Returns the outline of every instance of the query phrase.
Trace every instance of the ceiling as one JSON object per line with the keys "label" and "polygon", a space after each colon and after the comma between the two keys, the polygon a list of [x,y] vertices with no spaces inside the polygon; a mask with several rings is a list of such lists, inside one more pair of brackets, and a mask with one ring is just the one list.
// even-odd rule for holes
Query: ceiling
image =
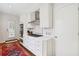
{"label": "ceiling", "polygon": [[34,10],[38,8],[39,6],[40,8],[40,3],[0,3],[0,12],[9,13],[9,14],[18,15],[25,14]]}

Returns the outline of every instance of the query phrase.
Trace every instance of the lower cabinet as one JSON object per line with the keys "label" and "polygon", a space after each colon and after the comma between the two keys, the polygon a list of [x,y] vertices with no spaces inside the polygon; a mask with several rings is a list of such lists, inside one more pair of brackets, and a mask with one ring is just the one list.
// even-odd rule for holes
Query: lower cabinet
{"label": "lower cabinet", "polygon": [[39,38],[27,37],[23,39],[24,46],[34,54],[37,56],[54,56],[55,54],[55,47],[54,44],[55,46],[54,41],[53,39],[42,40],[44,39]]}

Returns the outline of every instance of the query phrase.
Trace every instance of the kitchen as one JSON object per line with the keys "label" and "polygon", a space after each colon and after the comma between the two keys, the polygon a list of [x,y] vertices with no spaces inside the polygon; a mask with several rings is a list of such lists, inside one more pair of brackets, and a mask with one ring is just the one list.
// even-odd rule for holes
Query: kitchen
{"label": "kitchen", "polygon": [[[78,34],[77,36],[78,32],[78,7],[79,9],[78,4],[71,3],[69,4],[63,3],[55,4],[51,4],[47,3],[49,4],[42,4],[37,7],[36,6],[33,10],[32,8],[32,12],[28,13],[28,17],[25,17],[25,15],[22,15],[24,20],[24,16],[26,21],[23,22],[25,24],[24,27],[24,41],[25,39],[24,43],[27,44],[27,46],[31,51],[37,55],[51,55],[62,56],[66,56],[64,55],[69,56],[79,55],[78,54]],[[37,10],[41,11],[39,12],[40,16],[40,21],[37,22],[39,22],[38,25],[35,25],[34,22],[30,22],[32,20],[29,18],[31,18],[30,14],[35,11],[39,11]],[[32,34],[37,34],[42,35],[44,36],[33,38],[35,37],[32,37],[28,36],[27,29],[28,31],[27,27],[28,29],[30,26],[30,31],[32,31],[31,35]],[[28,23],[29,22],[33,25],[31,25],[27,26]],[[33,40],[37,38],[38,38],[41,40]],[[43,39],[47,39],[45,40],[43,42]],[[26,20],[26,18],[28,19],[30,20]],[[28,40],[27,43],[26,42],[26,40]],[[39,42],[41,43],[37,43],[37,41]],[[42,47],[38,47],[39,45]],[[32,45],[33,47],[31,50]],[[50,42],[50,44],[47,43]],[[24,22],[28,22],[27,23],[26,23]],[[49,41],[52,40],[51,42]],[[34,21],[33,19],[32,21]],[[34,47],[33,45],[34,43]],[[27,38],[29,39],[26,39]],[[30,42],[31,41],[33,42]],[[28,43],[29,42],[31,43]],[[43,43],[44,42],[46,43]],[[36,46],[37,45],[37,48]],[[34,48],[36,49],[33,49]],[[36,52],[37,51],[39,52]]]}
{"label": "kitchen", "polygon": [[[44,55],[55,55],[54,49],[55,49],[53,37],[52,38],[53,34],[52,31],[53,31],[52,27],[53,23],[52,14],[52,4],[41,4],[41,6],[37,8],[37,9],[33,11],[29,14],[28,14],[26,18],[26,15],[21,16],[21,20],[23,20],[25,16],[25,20],[27,21],[24,21],[24,31],[23,34],[24,32],[23,41],[25,42],[23,42],[26,48],[28,49],[37,55],[41,56]],[[47,16],[49,15],[52,17]],[[45,22],[44,20],[45,17]]]}
{"label": "kitchen", "polygon": [[78,56],[79,54],[78,33],[78,19],[79,5],[74,3],[68,3],[70,4],[66,3],[28,3],[30,4],[24,3],[15,3],[11,4],[7,3],[2,3],[4,4],[0,4],[0,28],[1,26],[0,31],[0,42],[4,42],[6,40],[14,39],[18,38],[16,39],[22,39],[20,40],[24,43],[22,43],[26,49],[27,48],[30,51],[37,56]]}

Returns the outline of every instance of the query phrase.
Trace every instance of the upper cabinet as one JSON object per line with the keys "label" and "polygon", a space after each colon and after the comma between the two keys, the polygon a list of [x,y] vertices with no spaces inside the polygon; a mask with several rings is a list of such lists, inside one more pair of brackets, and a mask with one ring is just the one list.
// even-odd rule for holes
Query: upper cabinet
{"label": "upper cabinet", "polygon": [[40,27],[48,27],[46,28],[52,27],[52,21],[53,23],[52,18],[52,5],[47,3],[45,4],[41,4],[40,9]]}

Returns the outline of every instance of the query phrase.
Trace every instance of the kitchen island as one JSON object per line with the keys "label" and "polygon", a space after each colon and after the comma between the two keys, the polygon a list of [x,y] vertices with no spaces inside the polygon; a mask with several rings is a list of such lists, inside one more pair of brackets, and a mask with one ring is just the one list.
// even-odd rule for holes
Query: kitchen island
{"label": "kitchen island", "polygon": [[27,35],[25,37],[24,35],[23,41],[23,45],[34,54],[37,56],[54,56],[55,54],[55,41],[52,36],[45,36],[35,37]]}

